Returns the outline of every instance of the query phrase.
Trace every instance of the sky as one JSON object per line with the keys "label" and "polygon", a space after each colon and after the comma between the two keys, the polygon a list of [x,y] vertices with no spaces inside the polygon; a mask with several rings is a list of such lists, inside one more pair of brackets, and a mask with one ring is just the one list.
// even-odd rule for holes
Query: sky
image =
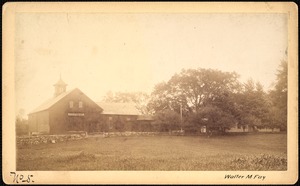
{"label": "sky", "polygon": [[240,76],[240,81],[244,82],[251,78],[262,83],[265,90],[269,90],[276,79],[276,71],[281,61],[286,59],[286,51],[288,42],[287,33],[287,17],[283,14],[238,14],[158,13],[60,13],[18,13],[15,20],[15,78],[16,112],[23,108],[27,114],[54,95],[54,84],[59,80],[60,74],[62,78],[68,85],[67,90],[78,88],[95,101],[100,101],[108,91],[117,92],[125,92],[142,91],[150,94],[156,84],[170,79],[172,75],[179,72],[184,68],[208,68],[221,70],[225,72],[237,72]]}

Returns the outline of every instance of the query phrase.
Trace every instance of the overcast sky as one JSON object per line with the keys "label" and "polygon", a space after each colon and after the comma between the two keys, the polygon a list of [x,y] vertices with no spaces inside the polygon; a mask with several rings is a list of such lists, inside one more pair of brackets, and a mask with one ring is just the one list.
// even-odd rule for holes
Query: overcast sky
{"label": "overcast sky", "polygon": [[53,84],[57,82],[61,73],[63,79],[68,85],[67,89],[78,88],[95,101],[99,101],[109,91],[143,91],[149,93],[153,90],[154,85],[160,82],[169,80],[172,75],[184,68],[211,68],[230,72],[234,71],[241,75],[242,82],[250,78],[263,84],[267,91],[276,78],[275,74],[280,61],[286,58],[285,51],[287,47],[287,17],[283,14],[146,14],[131,14],[41,13],[21,13],[16,15],[16,26],[15,41],[16,55],[15,72],[16,104],[17,113],[20,108],[24,108],[26,114],[53,96],[54,92]]}

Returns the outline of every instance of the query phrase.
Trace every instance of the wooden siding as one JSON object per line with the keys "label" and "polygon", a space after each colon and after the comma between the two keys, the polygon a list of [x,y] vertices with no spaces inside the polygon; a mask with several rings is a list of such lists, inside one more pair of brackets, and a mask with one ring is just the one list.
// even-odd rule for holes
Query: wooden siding
{"label": "wooden siding", "polygon": [[[47,102],[46,106],[42,105],[45,110],[36,112],[29,114],[29,132],[43,132],[52,134],[56,134],[65,133],[68,131],[74,130],[89,131],[89,126],[93,123],[99,122],[100,115],[103,110],[95,103],[78,89],[75,89],[58,98],[54,98]],[[70,109],[70,101],[74,102],[73,103],[73,107]],[[82,103],[82,107],[79,106],[79,103]]]}
{"label": "wooden siding", "polygon": [[[87,97],[87,96],[77,89],[65,97],[57,103],[52,107],[50,109],[50,133],[64,133],[68,131],[78,130],[85,131],[89,131],[89,127],[92,123],[96,123],[99,121],[99,117],[102,110],[99,106]],[[70,109],[70,101],[74,102],[73,103],[73,107]],[[79,107],[79,102],[83,103],[82,104],[82,108]]]}
{"label": "wooden siding", "polygon": [[126,131],[132,131],[133,127],[137,121],[137,115],[102,115],[99,123],[103,126],[101,127],[107,131],[102,131],[104,132],[121,131],[119,132]]}
{"label": "wooden siding", "polygon": [[50,129],[49,122],[49,112],[47,111],[42,111],[37,113],[31,114],[29,116],[29,132],[49,133]]}

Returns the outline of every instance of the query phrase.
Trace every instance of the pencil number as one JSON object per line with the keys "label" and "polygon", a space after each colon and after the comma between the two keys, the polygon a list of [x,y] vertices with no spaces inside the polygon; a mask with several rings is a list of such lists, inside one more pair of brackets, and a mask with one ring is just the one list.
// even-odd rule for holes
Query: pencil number
{"label": "pencil number", "polygon": [[28,175],[18,174],[14,172],[10,172],[10,176],[13,176],[13,183],[31,183],[35,182],[33,180],[33,175]]}

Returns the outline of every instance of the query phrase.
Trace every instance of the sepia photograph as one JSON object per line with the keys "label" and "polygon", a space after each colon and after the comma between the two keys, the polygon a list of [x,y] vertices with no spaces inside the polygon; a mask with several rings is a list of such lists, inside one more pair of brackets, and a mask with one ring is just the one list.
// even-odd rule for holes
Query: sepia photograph
{"label": "sepia photograph", "polygon": [[7,99],[3,107],[3,171],[5,183],[97,183],[192,183],[197,184],[210,183],[237,184],[295,183],[298,178],[298,97],[298,79],[297,6],[292,3],[236,3],[196,3],[6,3],[3,8],[4,24],[11,25],[3,33],[4,45],[3,99]]}

